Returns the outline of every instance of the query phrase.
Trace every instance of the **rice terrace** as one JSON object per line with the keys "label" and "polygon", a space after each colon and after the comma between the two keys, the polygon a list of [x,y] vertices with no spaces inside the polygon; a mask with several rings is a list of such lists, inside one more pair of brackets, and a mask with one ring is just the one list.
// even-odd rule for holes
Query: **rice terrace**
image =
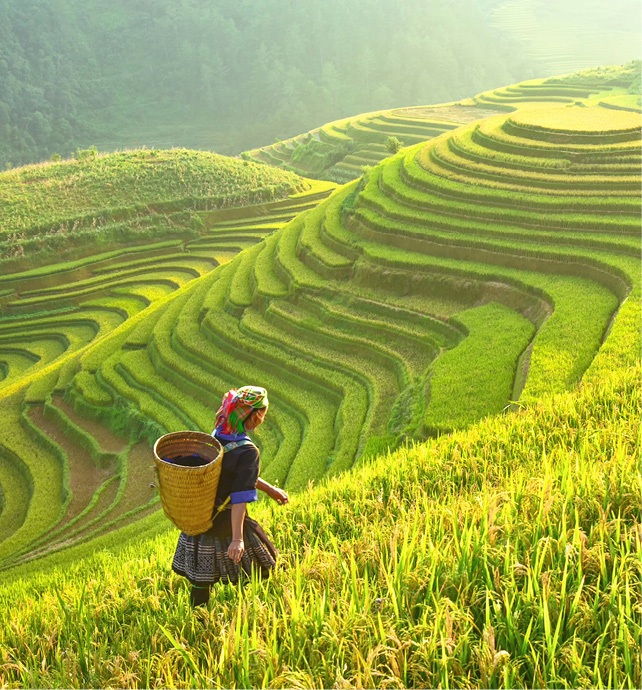
{"label": "rice terrace", "polygon": [[[640,687],[642,532],[640,516],[640,64],[635,62],[506,85],[454,102],[363,113],[231,157],[187,149],[80,150],[74,158],[16,167],[0,173],[0,409],[0,684],[4,687],[400,688],[405,687]],[[209,606],[192,613],[185,581],[169,568],[179,532],[165,519],[154,483],[151,445],[168,431],[211,431],[220,395],[248,382],[270,393],[270,416],[255,434],[263,478],[291,495],[285,508],[260,500],[251,510],[281,551],[281,565],[269,579],[213,589]]]}

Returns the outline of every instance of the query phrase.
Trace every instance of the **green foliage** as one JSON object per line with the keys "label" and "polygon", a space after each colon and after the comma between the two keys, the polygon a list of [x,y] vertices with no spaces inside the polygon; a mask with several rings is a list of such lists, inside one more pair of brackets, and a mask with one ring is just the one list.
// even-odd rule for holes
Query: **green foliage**
{"label": "green foliage", "polygon": [[312,138],[308,142],[297,147],[292,154],[290,161],[298,168],[309,173],[318,174],[327,168],[330,167],[343,158],[355,147],[351,142],[343,143],[338,145],[330,144]]}
{"label": "green foliage", "polygon": [[389,136],[386,140],[385,145],[386,151],[391,154],[395,154],[403,147],[403,142],[399,140],[396,136]]}
{"label": "green foliage", "polygon": [[610,65],[587,69],[560,77],[552,77],[546,80],[543,84],[563,84],[609,86],[626,86],[630,90],[635,88],[637,83],[639,90],[641,62],[640,60],[634,60],[623,65]]}
{"label": "green foliage", "polygon": [[430,377],[430,401],[421,431],[428,434],[448,433],[455,429],[464,428],[488,414],[499,414],[505,407],[512,394],[518,360],[536,332],[534,326],[523,317],[505,306],[492,303],[458,314],[457,319],[468,331],[467,337],[457,346],[440,357],[433,366]]}
{"label": "green foliage", "polygon": [[87,149],[77,149],[73,156],[74,159],[80,162],[90,162],[95,160],[98,156],[98,152],[97,147],[93,146]]}
{"label": "green foliage", "polygon": [[[187,244],[185,255],[169,247],[149,256],[112,256],[91,275],[81,273],[88,264],[73,264],[75,284],[23,284],[9,307],[48,297],[54,306],[106,286],[120,292],[87,303],[84,322],[73,312],[0,323],[0,351],[19,337],[21,352],[0,355],[8,371],[20,355],[26,366],[109,329],[99,310],[119,320],[114,332],[30,379],[27,399],[36,402],[64,385],[77,411],[134,440],[152,441],[166,430],[209,429],[222,391],[250,382],[267,387],[272,401],[268,421],[256,436],[262,450],[262,477],[291,490],[291,507],[278,515],[260,503],[252,514],[274,529],[290,562],[267,583],[252,582],[244,597],[215,588],[213,610],[202,615],[209,641],[184,623],[182,586],[168,568],[159,571],[156,554],[170,561],[175,533],[147,542],[141,532],[160,533],[161,518],[155,516],[93,544],[115,549],[114,568],[103,553],[77,565],[73,557],[90,553],[89,547],[43,559],[43,566],[62,565],[63,571],[40,577],[38,563],[6,575],[0,599],[13,602],[11,626],[0,627],[3,683],[52,686],[72,678],[80,685],[150,684],[162,677],[171,685],[254,686],[298,685],[446,686],[635,686],[639,680],[635,641],[640,631],[633,612],[639,607],[638,508],[640,300],[638,198],[632,191],[638,132],[626,124],[631,115],[588,107],[525,111],[482,122],[405,150],[315,206],[324,191],[254,209],[197,210],[157,201],[176,226],[190,227],[196,214],[203,236]],[[45,448],[62,490],[58,500],[21,516],[15,504],[0,516],[0,533],[24,518],[11,559],[35,555],[122,525],[154,507],[142,493],[123,506],[132,467],[119,455],[117,482],[102,485],[81,513],[58,525],[68,502],[64,452],[16,412],[23,392],[11,387],[16,397],[4,399],[14,455]],[[330,124],[300,144],[320,152],[332,136],[380,138],[393,126],[420,138],[421,125],[380,114]],[[497,90],[497,101],[531,103],[551,92],[539,82]],[[45,402],[46,415],[59,420],[68,435],[100,458],[84,427]],[[42,639],[70,645],[75,635],[87,640],[82,652],[62,663]],[[177,281],[192,264],[199,277],[161,298],[152,280]],[[217,251],[259,241],[226,265],[209,270]],[[565,85],[552,89],[558,99],[578,98],[590,89]],[[16,422],[35,444],[22,446],[12,432]],[[287,142],[270,149],[270,159],[285,161]],[[29,665],[12,662],[23,647],[33,649]],[[14,465],[0,477],[20,490]],[[24,592],[45,592],[36,612]],[[235,620],[226,634],[212,611]],[[413,447],[408,440],[433,434],[441,437]],[[179,590],[178,609],[162,594]],[[124,615],[137,623],[121,636]],[[89,600],[72,578],[87,582]],[[121,543],[135,535],[136,551]],[[147,660],[131,651],[153,649]],[[243,608],[248,595],[262,604]],[[95,608],[84,622],[85,601]]]}

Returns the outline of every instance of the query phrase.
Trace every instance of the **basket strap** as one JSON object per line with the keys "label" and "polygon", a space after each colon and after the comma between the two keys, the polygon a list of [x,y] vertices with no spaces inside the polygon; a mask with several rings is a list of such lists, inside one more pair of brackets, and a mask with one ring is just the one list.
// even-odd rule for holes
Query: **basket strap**
{"label": "basket strap", "polygon": [[242,439],[242,440],[235,442],[230,443],[224,446],[223,447],[223,452],[226,453],[238,447],[246,445],[250,445],[254,446],[251,440],[247,439]]}
{"label": "basket strap", "polygon": [[226,508],[232,497],[228,496],[225,500],[218,508],[213,517],[213,519],[223,510]]}

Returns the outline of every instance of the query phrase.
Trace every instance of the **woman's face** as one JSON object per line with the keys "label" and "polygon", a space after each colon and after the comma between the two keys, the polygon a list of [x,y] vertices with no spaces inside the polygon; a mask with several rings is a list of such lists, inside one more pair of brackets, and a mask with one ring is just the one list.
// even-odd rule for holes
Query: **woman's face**
{"label": "woman's face", "polygon": [[254,429],[260,425],[264,420],[268,408],[263,408],[258,410],[253,411],[243,425],[245,431],[250,431]]}

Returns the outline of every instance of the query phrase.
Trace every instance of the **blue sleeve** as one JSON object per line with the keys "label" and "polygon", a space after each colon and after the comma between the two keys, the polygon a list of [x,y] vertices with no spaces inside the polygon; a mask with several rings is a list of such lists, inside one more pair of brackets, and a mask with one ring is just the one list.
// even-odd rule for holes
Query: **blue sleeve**
{"label": "blue sleeve", "polygon": [[260,465],[260,460],[258,450],[254,447],[247,447],[240,456],[236,465],[235,474],[230,491],[230,496],[231,504],[246,503],[257,501],[258,497],[256,486],[257,481],[259,477]]}

